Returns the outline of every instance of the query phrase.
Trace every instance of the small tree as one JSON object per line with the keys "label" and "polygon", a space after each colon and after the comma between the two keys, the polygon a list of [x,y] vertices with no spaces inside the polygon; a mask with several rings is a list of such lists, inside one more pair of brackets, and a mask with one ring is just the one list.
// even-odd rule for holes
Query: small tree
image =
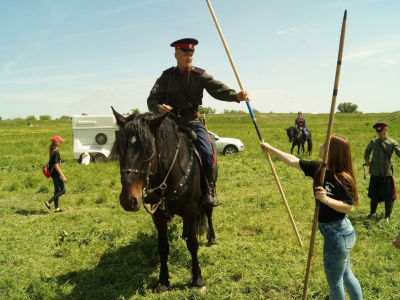
{"label": "small tree", "polygon": [[38,118],[41,120],[51,120],[51,116],[47,115],[42,115]]}
{"label": "small tree", "polygon": [[37,120],[35,116],[33,115],[29,116],[25,119],[29,122],[36,121]]}
{"label": "small tree", "polygon": [[205,107],[199,106],[199,113],[202,114],[215,114],[216,112],[216,110],[211,108],[212,107]]}
{"label": "small tree", "polygon": [[340,114],[341,113],[357,113],[358,111],[358,105],[354,104],[353,104],[350,102],[343,102],[345,103],[340,103],[337,108]]}
{"label": "small tree", "polygon": [[137,108],[131,110],[132,114],[140,114],[140,110]]}

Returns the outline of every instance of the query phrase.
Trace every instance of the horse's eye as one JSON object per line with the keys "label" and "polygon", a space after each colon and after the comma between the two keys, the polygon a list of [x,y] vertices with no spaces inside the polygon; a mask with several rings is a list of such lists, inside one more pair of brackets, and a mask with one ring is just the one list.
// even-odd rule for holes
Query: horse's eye
{"label": "horse's eye", "polygon": [[135,144],[136,141],[136,137],[134,135],[131,140],[131,143],[134,144]]}

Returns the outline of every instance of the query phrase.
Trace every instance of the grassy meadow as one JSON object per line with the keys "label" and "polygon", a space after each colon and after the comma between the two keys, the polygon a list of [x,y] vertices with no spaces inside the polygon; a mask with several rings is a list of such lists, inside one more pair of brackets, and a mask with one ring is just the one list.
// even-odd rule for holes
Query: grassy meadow
{"label": "grassy meadow", "polygon": [[[0,299],[301,299],[307,260],[314,209],[311,179],[271,157],[304,246],[300,247],[265,155],[260,148],[256,132],[249,114],[225,114],[207,116],[208,129],[221,136],[240,138],[245,143],[245,151],[231,156],[219,156],[218,196],[221,205],[213,211],[218,247],[208,249],[205,236],[200,240],[199,259],[208,290],[204,296],[191,286],[190,255],[181,237],[182,225],[181,217],[176,217],[169,223],[170,253],[169,259],[171,290],[163,295],[151,294],[158,278],[159,260],[157,249],[157,235],[150,216],[142,209],[135,213],[125,212],[119,204],[120,180],[117,160],[102,164],[81,165],[72,159],[72,128],[70,120],[36,121],[37,126],[29,128],[24,120],[1,120],[0,126]],[[361,203],[349,217],[357,233],[357,241],[351,256],[352,268],[362,287],[365,299],[400,299],[400,251],[391,246],[393,238],[400,233],[400,204],[395,200],[391,223],[384,222],[384,204],[379,204],[376,218],[365,224],[369,210],[367,191],[369,175],[364,180],[363,161],[364,150],[370,139],[376,135],[371,127],[375,122],[382,121],[389,123],[389,136],[400,142],[400,112],[375,114],[335,114],[333,132],[347,136],[352,144],[354,166]],[[60,149],[63,171],[68,180],[66,184],[67,194],[60,198],[60,207],[68,211],[60,214],[48,213],[41,204],[50,198],[53,191],[52,181],[43,176],[41,168],[47,162],[50,139],[54,135],[61,135],[66,141]],[[265,140],[275,147],[288,152],[291,146],[284,129],[293,125],[296,114],[256,114],[258,124]],[[328,289],[322,263],[322,235],[317,231],[308,295],[308,299],[328,299]],[[329,114],[305,114],[314,144],[312,157],[301,155],[305,159],[318,159],[319,146],[325,141]],[[400,189],[400,159],[394,155],[395,182]]]}

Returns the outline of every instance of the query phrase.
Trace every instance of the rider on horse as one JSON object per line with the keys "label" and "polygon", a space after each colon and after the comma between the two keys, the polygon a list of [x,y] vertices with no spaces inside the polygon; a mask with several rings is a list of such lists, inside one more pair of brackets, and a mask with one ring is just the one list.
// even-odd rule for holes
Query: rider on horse
{"label": "rider on horse", "polygon": [[206,203],[211,206],[216,206],[219,204],[215,196],[215,174],[214,169],[216,160],[212,148],[211,141],[198,110],[200,104],[202,105],[203,92],[205,88],[209,94],[216,99],[231,102],[238,102],[248,100],[248,96],[246,91],[242,91],[238,93],[221,82],[216,80],[204,70],[197,67],[192,66],[193,55],[195,47],[198,43],[197,39],[186,38],[173,42],[170,46],[175,48],[175,57],[177,61],[177,67],[172,67],[164,71],[161,76],[154,85],[147,100],[147,104],[150,111],[157,112],[163,114],[168,113],[178,124],[182,124],[187,126],[197,134],[197,138],[195,145],[202,159],[202,166],[207,179],[208,187],[203,193],[206,197]]}
{"label": "rider on horse", "polygon": [[302,112],[300,111],[298,112],[298,116],[295,120],[295,127],[300,129],[302,131],[303,135],[303,144],[307,139],[306,126],[306,122],[305,117],[302,116]]}

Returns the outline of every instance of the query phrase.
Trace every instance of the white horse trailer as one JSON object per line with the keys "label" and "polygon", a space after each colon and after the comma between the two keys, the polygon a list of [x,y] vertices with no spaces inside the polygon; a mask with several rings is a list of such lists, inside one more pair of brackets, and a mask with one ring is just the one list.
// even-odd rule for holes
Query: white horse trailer
{"label": "white horse trailer", "polygon": [[108,160],[115,140],[118,129],[114,115],[72,115],[73,139],[74,142],[73,147],[73,159],[82,160],[82,158],[85,154],[89,154],[93,162],[104,162]]}

